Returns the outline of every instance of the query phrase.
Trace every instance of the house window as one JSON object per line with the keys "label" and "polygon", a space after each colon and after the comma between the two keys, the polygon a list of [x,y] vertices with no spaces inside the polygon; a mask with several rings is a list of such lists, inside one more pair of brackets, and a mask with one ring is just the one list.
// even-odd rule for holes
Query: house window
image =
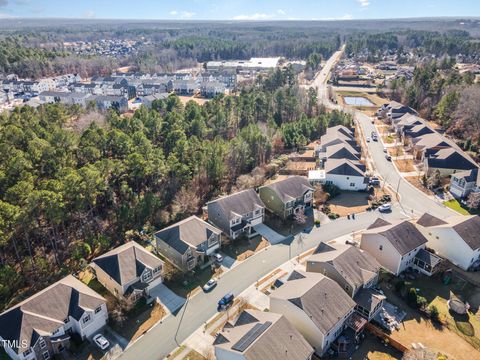
{"label": "house window", "polygon": [[56,330],[52,332],[52,336],[53,336],[59,332],[60,330],[61,329],[56,329]]}
{"label": "house window", "polygon": [[261,210],[255,210],[255,215],[257,215],[261,213]]}
{"label": "house window", "polygon": [[101,310],[102,309],[101,306],[97,307],[95,310],[95,314],[99,313]]}
{"label": "house window", "polygon": [[47,346],[45,341],[42,337],[42,339],[40,339],[40,348],[43,349],[47,347],[45,346]]}
{"label": "house window", "polygon": [[30,348],[28,349],[27,350],[23,352],[23,356],[26,357],[31,354],[32,350]]}
{"label": "house window", "polygon": [[380,245],[379,248],[380,251],[384,250],[383,249],[383,245]]}
{"label": "house window", "polygon": [[350,183],[350,187],[354,187],[355,185],[355,183]]}
{"label": "house window", "polygon": [[64,319],[64,323],[67,324],[69,322],[69,318],[68,317]]}
{"label": "house window", "polygon": [[44,360],[46,360],[50,359],[50,356],[48,351],[45,352],[44,351],[42,355]]}
{"label": "house window", "polygon": [[85,323],[89,322],[91,318],[90,315],[88,315],[83,319],[83,323]]}

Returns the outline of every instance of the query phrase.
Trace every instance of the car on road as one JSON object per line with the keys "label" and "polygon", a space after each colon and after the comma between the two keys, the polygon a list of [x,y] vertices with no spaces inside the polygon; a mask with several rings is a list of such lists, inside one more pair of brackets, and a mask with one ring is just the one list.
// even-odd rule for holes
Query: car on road
{"label": "car on road", "polygon": [[378,138],[376,134],[374,135],[372,135],[372,140],[375,142],[379,141],[378,140]]}
{"label": "car on road", "polygon": [[387,149],[385,146],[383,149],[384,154],[385,153],[387,153]]}
{"label": "car on road", "polygon": [[234,298],[234,297],[233,293],[230,292],[222,297],[218,302],[218,308],[220,309],[225,308],[233,304]]}
{"label": "car on road", "polygon": [[210,291],[217,286],[217,281],[214,279],[210,279],[203,287],[203,291],[205,292],[209,292]]}
{"label": "car on road", "polygon": [[95,343],[100,349],[104,350],[107,349],[110,345],[109,341],[101,334],[98,334],[93,337],[94,344]]}
{"label": "car on road", "polygon": [[370,137],[366,137],[366,141],[367,143],[370,142]]}
{"label": "car on road", "polygon": [[216,262],[218,263],[222,263],[223,261],[223,256],[219,253],[215,253],[213,256]]}
{"label": "car on road", "polygon": [[385,157],[387,161],[391,161],[392,159],[391,155],[387,154],[386,153]]}
{"label": "car on road", "polygon": [[385,212],[389,212],[391,211],[391,207],[392,207],[391,203],[385,203],[378,207],[378,210],[383,213]]}

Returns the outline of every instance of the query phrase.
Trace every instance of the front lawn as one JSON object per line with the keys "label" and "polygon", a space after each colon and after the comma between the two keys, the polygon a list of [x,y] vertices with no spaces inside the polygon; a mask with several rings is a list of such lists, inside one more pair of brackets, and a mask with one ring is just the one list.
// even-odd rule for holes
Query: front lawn
{"label": "front lawn", "polygon": [[230,257],[238,261],[242,261],[253,255],[255,253],[269,246],[269,242],[261,236],[256,236],[250,239],[245,236],[230,242],[230,243],[222,247],[222,252],[223,252]]}
{"label": "front lawn", "polygon": [[453,199],[443,202],[444,205],[454,210],[463,215],[469,215],[478,213],[478,211],[474,211],[470,210],[470,211],[465,207],[458,201],[456,199]]}

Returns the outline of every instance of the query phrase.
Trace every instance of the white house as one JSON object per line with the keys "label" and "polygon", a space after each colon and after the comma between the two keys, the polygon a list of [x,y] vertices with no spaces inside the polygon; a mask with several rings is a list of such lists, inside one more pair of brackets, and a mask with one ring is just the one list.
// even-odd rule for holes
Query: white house
{"label": "white house", "polygon": [[353,190],[351,191],[365,190],[368,186],[368,180],[365,175],[365,165],[357,161],[353,161],[345,158],[341,159],[336,159],[332,158],[327,160],[324,166],[325,174],[325,184],[333,184],[343,190]]}
{"label": "white house", "polygon": [[354,312],[355,303],[345,291],[334,281],[319,273],[310,273],[300,270],[294,270],[289,277],[287,282],[272,292],[270,296],[270,308],[272,312],[283,314],[290,322],[305,338],[315,350],[316,354],[320,356],[326,352],[346,327],[347,321]]}
{"label": "white house", "polygon": [[452,174],[450,181],[450,188],[449,190],[452,195],[457,198],[464,198],[468,196],[472,192],[476,192],[480,191],[480,180],[478,168],[475,169],[463,171]]}
{"label": "white house", "polygon": [[15,306],[0,314],[0,338],[8,355],[15,360],[47,360],[69,348],[71,334],[76,333],[83,339],[92,336],[105,326],[108,316],[105,299],[82,282],[69,275]]}
{"label": "white house", "polygon": [[97,277],[98,281],[117,297],[128,297],[134,301],[138,300],[140,297],[148,295],[150,290],[162,282],[163,261],[134,241],[131,241],[112,250],[98,257],[93,260],[91,266],[94,270]]}
{"label": "white house", "polygon": [[436,251],[435,252],[465,270],[468,270],[479,265],[480,259],[480,217],[472,215],[470,216],[454,216],[444,219],[437,218],[427,213],[417,220],[416,225],[418,229],[425,237],[428,241],[428,246]]}
{"label": "white house", "polygon": [[402,221],[391,222],[378,218],[375,222],[368,227],[362,234],[361,239],[360,248],[373,255],[384,268],[397,276],[409,267],[416,268],[427,275],[431,275],[434,271],[441,259],[425,250],[427,240],[414,224],[406,220]]}

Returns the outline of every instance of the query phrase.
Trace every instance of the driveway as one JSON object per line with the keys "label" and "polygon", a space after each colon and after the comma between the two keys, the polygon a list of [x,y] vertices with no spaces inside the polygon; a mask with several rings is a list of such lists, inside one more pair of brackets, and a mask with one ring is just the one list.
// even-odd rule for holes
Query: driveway
{"label": "driveway", "polygon": [[175,313],[178,309],[182,307],[186,300],[182,297],[181,297],[176,294],[163,284],[160,284],[150,290],[150,297],[158,300],[165,309],[170,313]]}
{"label": "driveway", "polygon": [[254,226],[255,231],[257,232],[270,242],[270,244],[277,244],[285,240],[284,236],[278,233],[266,225],[262,223]]}

